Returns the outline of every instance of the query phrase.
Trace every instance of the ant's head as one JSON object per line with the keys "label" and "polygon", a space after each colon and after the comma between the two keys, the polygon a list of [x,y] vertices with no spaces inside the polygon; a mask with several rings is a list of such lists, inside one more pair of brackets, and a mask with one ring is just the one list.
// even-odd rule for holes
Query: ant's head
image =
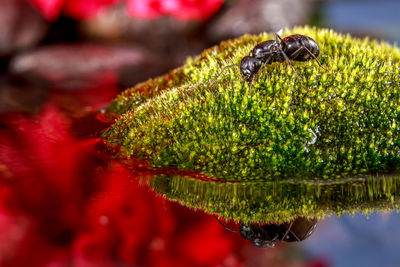
{"label": "ant's head", "polygon": [[248,224],[241,222],[239,228],[240,226],[240,233],[241,235],[244,239],[252,241],[254,246],[257,247],[261,248],[274,247],[278,236],[277,235],[273,236],[272,236],[260,226],[253,224]]}
{"label": "ant's head", "polygon": [[242,58],[240,65],[240,70],[242,78],[243,79],[246,81],[250,81],[253,79],[254,75],[256,75],[261,66],[262,63],[261,60],[255,58],[250,56],[246,56]]}

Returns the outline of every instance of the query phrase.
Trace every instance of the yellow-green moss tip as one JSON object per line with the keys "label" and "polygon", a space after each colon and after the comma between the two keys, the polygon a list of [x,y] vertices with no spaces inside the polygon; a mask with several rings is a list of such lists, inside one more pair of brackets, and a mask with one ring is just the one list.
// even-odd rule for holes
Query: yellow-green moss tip
{"label": "yellow-green moss tip", "polygon": [[160,87],[153,80],[141,85],[161,88],[147,98],[137,102],[138,89],[128,90],[115,100],[110,108],[118,116],[118,120],[104,136],[109,142],[121,145],[125,154],[149,159],[154,167],[171,166],[183,169],[197,170],[219,179],[235,181],[262,181],[300,179],[335,179],[369,174],[398,172],[400,165],[400,50],[388,44],[365,39],[361,40],[338,34],[330,30],[304,27],[286,31],[282,36],[298,33],[309,36],[319,44],[321,51],[319,60],[330,72],[322,70],[315,61],[293,62],[295,68],[302,80],[297,80],[286,63],[276,63],[269,65],[253,85],[251,97],[248,97],[248,84],[241,79],[238,68],[225,71],[211,87],[210,83],[224,66],[239,63],[242,57],[248,54],[256,43],[274,38],[272,34],[254,36],[246,35],[240,38],[224,42],[203,52],[200,56],[188,60],[184,66],[176,71],[176,78],[159,77]]}

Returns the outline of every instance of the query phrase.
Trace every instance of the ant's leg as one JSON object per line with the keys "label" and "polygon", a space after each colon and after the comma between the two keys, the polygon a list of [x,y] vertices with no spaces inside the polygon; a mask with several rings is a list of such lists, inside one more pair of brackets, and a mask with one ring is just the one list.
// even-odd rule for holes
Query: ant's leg
{"label": "ant's leg", "polygon": [[272,56],[269,56],[262,67],[257,74],[254,80],[255,80],[257,81],[259,77],[262,72],[264,67],[268,64],[271,59]]}
{"label": "ant's leg", "polygon": [[277,33],[273,34],[275,35],[275,41],[278,42],[279,42],[278,39],[279,37],[279,40],[283,40],[282,39]]}
{"label": "ant's leg", "polygon": [[293,236],[298,240],[296,241],[302,241],[296,234],[290,231]]}
{"label": "ant's leg", "polygon": [[271,58],[271,56],[269,56],[266,61],[262,67],[258,72],[256,75],[256,77],[251,80],[249,84],[249,98],[251,95],[251,91],[250,93],[251,89],[252,83],[254,80],[257,81],[260,75],[263,70],[263,69],[269,62]]}
{"label": "ant's leg", "polygon": [[251,96],[251,87],[254,80],[257,81],[263,69],[269,62],[271,58],[271,56],[269,56],[260,70],[257,72],[256,77],[251,80],[249,84],[249,91],[248,95],[250,99]]}
{"label": "ant's leg", "polygon": [[232,232],[237,233],[238,231],[233,230],[226,226],[213,214],[214,218],[226,229]]}
{"label": "ant's leg", "polygon": [[279,45],[279,50],[280,48],[281,52],[285,59],[292,69],[296,77],[300,80],[300,78],[294,68],[288,57],[281,47]]}
{"label": "ant's leg", "polygon": [[315,224],[310,226],[307,232],[307,234],[301,239],[303,240],[307,238],[311,235],[313,231],[316,226],[316,222]]}
{"label": "ant's leg", "polygon": [[283,50],[280,43],[279,43],[278,38],[282,40],[278,34],[276,32],[275,34],[275,41],[279,44],[278,46],[279,49],[281,53],[284,57],[285,59],[292,69],[297,78],[300,80],[300,78],[297,74],[297,73],[294,68],[291,62],[290,61],[290,60],[286,54]]}
{"label": "ant's leg", "polygon": [[326,71],[328,71],[327,69],[323,67],[315,56],[316,55],[312,54],[310,50],[308,49],[302,44],[302,47],[301,47],[294,52],[294,53],[290,56],[295,58],[296,57],[304,50],[318,63],[318,65]]}
{"label": "ant's leg", "polygon": [[226,69],[233,67],[240,67],[240,65],[236,64],[232,65],[230,65],[223,68],[222,70],[210,84],[210,88],[213,84]]}
{"label": "ant's leg", "polygon": [[295,58],[304,50],[315,60],[317,61],[318,65],[326,71],[328,71],[327,69],[323,67],[315,56],[316,55],[312,54],[310,50],[302,43],[301,45],[303,45],[295,51],[291,56],[293,58]]}
{"label": "ant's leg", "polygon": [[[285,240],[287,235],[291,229],[292,226],[294,221],[292,221],[287,229],[285,233],[280,241],[284,241]],[[298,237],[296,236],[295,236],[296,238]]]}
{"label": "ant's leg", "polygon": [[312,57],[313,57],[314,61],[315,59],[316,61],[320,67],[324,69],[326,71],[328,71],[328,69],[324,68],[320,63],[314,54],[312,54],[310,50],[302,44],[304,46],[301,48],[305,49],[306,52]]}
{"label": "ant's leg", "polygon": [[301,52],[303,51],[304,46],[301,47],[296,50],[296,51],[291,54],[291,57],[296,58],[300,53]]}

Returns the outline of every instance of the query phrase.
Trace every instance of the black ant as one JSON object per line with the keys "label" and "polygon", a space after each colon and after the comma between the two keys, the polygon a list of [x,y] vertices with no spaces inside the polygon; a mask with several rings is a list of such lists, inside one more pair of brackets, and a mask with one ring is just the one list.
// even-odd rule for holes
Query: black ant
{"label": "black ant", "polygon": [[[240,222],[239,226],[239,230],[240,234],[244,239],[252,241],[254,246],[259,248],[274,247],[276,242],[295,242],[302,241],[309,237],[313,232],[315,228],[317,223],[317,219],[307,219],[303,217],[299,217],[294,220],[287,223],[258,225],[258,224]],[[236,233],[239,231],[235,231],[226,226],[214,215],[214,216],[223,227],[228,230]]]}
{"label": "black ant", "polygon": [[323,67],[317,59],[320,52],[320,49],[317,43],[310,37],[298,34],[288,36],[282,39],[276,32],[275,35],[275,40],[268,40],[257,44],[250,52],[248,56],[244,56],[241,60],[241,63],[227,66],[223,68],[223,69],[212,82],[211,86],[219,76],[227,69],[233,67],[239,67],[242,79],[249,82],[249,94],[250,96],[251,86],[253,81],[258,79],[265,66],[274,62],[282,62],[286,61],[290,66],[298,79],[300,79],[295,70],[290,60],[299,61],[307,61],[312,59],[316,60],[319,66],[325,70],[329,71]]}

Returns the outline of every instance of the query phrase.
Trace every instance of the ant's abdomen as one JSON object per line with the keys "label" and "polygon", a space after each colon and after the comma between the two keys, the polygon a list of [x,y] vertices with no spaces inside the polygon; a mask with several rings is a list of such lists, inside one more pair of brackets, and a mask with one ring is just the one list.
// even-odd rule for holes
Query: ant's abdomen
{"label": "ant's abdomen", "polygon": [[283,50],[290,59],[296,61],[307,61],[312,59],[312,56],[304,49],[298,50],[303,47],[308,49],[315,57],[318,57],[320,49],[317,43],[311,38],[307,36],[303,35],[295,34],[297,35],[291,35],[286,37],[282,39],[281,44]]}

